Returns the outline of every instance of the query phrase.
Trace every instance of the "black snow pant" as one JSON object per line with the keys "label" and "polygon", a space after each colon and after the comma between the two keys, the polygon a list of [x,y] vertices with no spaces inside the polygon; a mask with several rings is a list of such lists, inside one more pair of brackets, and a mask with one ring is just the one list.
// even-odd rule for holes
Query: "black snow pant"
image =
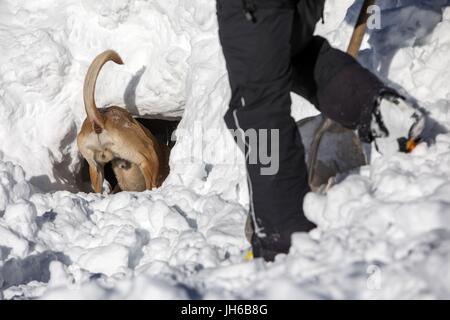
{"label": "black snow pant", "polygon": [[273,147],[271,135],[267,134],[268,154],[278,152],[279,168],[275,174],[265,175],[261,170],[266,164],[251,162],[252,156],[257,157],[258,148],[249,147],[249,135],[236,136],[236,141],[241,140],[247,161],[248,185],[250,193],[250,208],[254,230],[252,244],[254,256],[272,260],[276,254],[289,252],[291,233],[310,230],[315,226],[303,214],[303,198],[309,191],[303,144],[296,123],[290,114],[291,108],[290,91],[295,92],[313,103],[323,114],[348,128],[358,130],[361,140],[370,141],[370,116],[377,97],[384,86],[382,82],[347,54],[331,47],[323,37],[313,36],[316,22],[322,17],[325,0],[217,0],[217,12],[219,27],[219,35],[226,63],[232,94],[229,108],[224,117],[227,127],[234,130],[239,129],[245,132],[250,129],[258,131],[277,129],[279,134],[278,148]]}

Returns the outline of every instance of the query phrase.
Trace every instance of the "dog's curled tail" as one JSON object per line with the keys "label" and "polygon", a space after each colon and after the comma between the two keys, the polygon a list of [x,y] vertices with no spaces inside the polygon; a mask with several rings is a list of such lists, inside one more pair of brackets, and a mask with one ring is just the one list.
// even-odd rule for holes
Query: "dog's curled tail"
{"label": "dog's curled tail", "polygon": [[105,63],[109,61],[113,61],[118,64],[123,64],[122,60],[118,53],[113,50],[106,50],[95,58],[91,64],[87,72],[84,83],[83,94],[84,102],[86,111],[88,118],[92,125],[95,132],[100,134],[104,126],[104,117],[99,111],[95,103],[95,88],[98,75],[102,67]]}

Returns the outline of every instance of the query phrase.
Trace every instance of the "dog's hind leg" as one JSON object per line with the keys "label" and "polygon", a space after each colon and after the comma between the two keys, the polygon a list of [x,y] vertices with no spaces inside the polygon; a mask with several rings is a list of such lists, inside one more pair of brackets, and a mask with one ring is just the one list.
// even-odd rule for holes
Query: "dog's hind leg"
{"label": "dog's hind leg", "polygon": [[139,164],[139,167],[145,180],[146,188],[147,189],[151,189],[157,187],[158,187],[157,178],[159,170],[160,169],[155,166],[155,163],[153,163],[147,160],[143,161]]}
{"label": "dog's hind leg", "polygon": [[89,165],[89,172],[91,181],[91,185],[95,193],[101,193],[103,188],[104,174],[104,166],[96,163],[94,162],[88,161]]}
{"label": "dog's hind leg", "polygon": [[[127,160],[132,163],[137,164],[145,180],[145,185],[146,189],[150,189],[154,188],[159,187],[159,179],[161,166],[160,159],[153,146],[150,142],[149,144],[143,144],[135,148],[136,152],[130,157]],[[131,152],[128,153],[131,154]]]}

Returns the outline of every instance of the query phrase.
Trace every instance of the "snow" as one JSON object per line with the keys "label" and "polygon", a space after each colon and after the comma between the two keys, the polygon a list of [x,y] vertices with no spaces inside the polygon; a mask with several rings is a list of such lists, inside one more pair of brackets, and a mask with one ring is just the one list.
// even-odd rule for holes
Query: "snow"
{"label": "snow", "polygon": [[[230,94],[224,62],[218,40],[214,0],[196,0],[43,1],[5,0],[0,3],[0,198],[0,296],[6,299],[23,298],[63,299],[210,299],[224,298],[275,299],[319,299],[338,298],[367,299],[450,298],[450,136],[450,54],[450,2],[413,0],[379,1],[382,9],[381,30],[371,30],[365,39],[359,59],[363,64],[425,109],[430,117],[425,141],[410,155],[397,154],[387,157],[372,152],[370,165],[341,176],[327,194],[307,194],[304,205],[306,215],[319,226],[309,234],[295,234],[290,254],[279,257],[274,263],[265,263],[259,259],[248,262],[243,258],[248,247],[244,234],[248,200],[243,160],[222,120]],[[81,97],[83,77],[94,56],[109,47],[118,51],[126,64],[122,66],[107,64],[100,75],[96,94],[98,106],[124,105],[136,115],[152,117],[182,117],[170,162],[171,174],[160,189],[145,192],[103,195],[78,192],[81,159],[75,144],[75,137],[85,116]],[[325,24],[318,23],[317,33],[326,36],[333,45],[345,50],[361,1],[326,0]],[[318,113],[305,100],[293,95],[293,116],[297,119]]]}

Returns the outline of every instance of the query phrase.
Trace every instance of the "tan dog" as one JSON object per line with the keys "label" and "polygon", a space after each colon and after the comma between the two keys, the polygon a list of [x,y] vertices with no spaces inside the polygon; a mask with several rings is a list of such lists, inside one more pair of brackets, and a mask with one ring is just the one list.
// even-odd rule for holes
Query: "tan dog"
{"label": "tan dog", "polygon": [[111,161],[120,189],[124,191],[141,191],[160,186],[168,173],[168,148],[164,145],[159,143],[149,130],[136,121],[129,112],[122,108],[115,106],[100,109],[96,107],[94,96],[97,77],[103,65],[111,60],[118,64],[124,64],[119,56],[114,50],[107,50],[96,57],[89,68],[85,78],[83,95],[87,117],[77,138],[78,149],[89,164],[89,173],[93,190],[98,193],[102,192],[104,176],[104,165]]}

